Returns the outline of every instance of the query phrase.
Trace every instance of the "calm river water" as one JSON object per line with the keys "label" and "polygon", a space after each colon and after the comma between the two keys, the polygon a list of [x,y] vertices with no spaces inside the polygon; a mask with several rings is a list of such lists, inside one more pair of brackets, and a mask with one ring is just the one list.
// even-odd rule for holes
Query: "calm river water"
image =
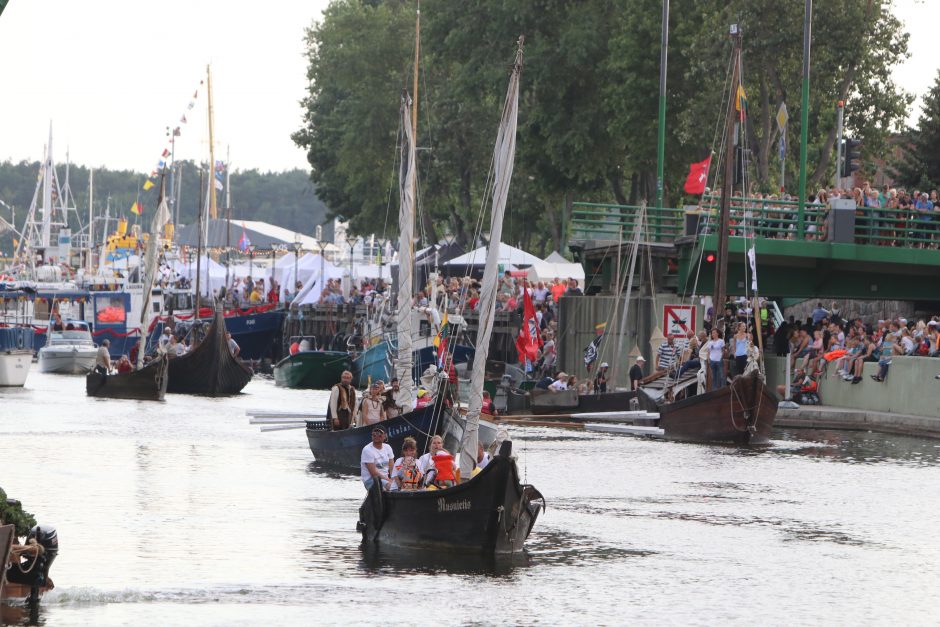
{"label": "calm river water", "polygon": [[38,621],[47,625],[298,625],[327,623],[546,624],[923,624],[940,622],[940,441],[846,432],[780,431],[770,448],[755,450],[671,443],[548,429],[511,429],[522,473],[546,495],[549,506],[530,537],[528,558],[509,565],[443,561],[427,555],[363,555],[354,525],[364,491],[357,478],[324,472],[314,465],[302,430],[261,433],[245,419],[246,408],[323,409],[326,393],[277,389],[270,380],[255,379],[238,398],[214,399],[169,395],[164,403],[88,399],[82,378],[32,373],[24,389],[0,390],[0,485],[44,522],[57,526],[62,549],[51,573],[58,587],[43,599]]}

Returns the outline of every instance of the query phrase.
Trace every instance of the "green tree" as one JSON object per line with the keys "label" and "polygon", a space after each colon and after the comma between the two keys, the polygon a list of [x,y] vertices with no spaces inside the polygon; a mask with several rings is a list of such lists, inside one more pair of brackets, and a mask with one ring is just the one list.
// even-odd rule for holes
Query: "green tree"
{"label": "green tree", "polygon": [[940,72],[938,72],[933,85],[923,99],[922,109],[916,127],[907,129],[903,135],[900,143],[901,149],[899,157],[894,164],[894,176],[900,184],[919,189],[932,189],[940,186]]}

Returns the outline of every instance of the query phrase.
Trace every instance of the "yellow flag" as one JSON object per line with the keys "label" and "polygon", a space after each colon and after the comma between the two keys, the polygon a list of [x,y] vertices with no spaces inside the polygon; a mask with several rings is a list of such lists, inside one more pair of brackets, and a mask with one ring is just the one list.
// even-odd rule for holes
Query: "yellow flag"
{"label": "yellow flag", "polygon": [[155,185],[152,181],[148,180],[143,184],[143,191],[147,191],[155,186]]}
{"label": "yellow flag", "polygon": [[742,106],[746,107],[746,95],[742,85],[739,84],[737,90],[735,107],[737,111],[742,111]]}
{"label": "yellow flag", "polygon": [[139,202],[134,202],[130,210],[133,213],[137,215],[141,215],[142,211],[142,208]]}

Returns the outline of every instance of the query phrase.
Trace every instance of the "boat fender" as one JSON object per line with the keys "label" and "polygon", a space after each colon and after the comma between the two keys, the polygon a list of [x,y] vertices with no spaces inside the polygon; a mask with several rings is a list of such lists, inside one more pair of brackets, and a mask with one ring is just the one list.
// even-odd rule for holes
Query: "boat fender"
{"label": "boat fender", "polygon": [[17,336],[16,345],[18,349],[23,349],[25,344],[23,334],[17,334]]}

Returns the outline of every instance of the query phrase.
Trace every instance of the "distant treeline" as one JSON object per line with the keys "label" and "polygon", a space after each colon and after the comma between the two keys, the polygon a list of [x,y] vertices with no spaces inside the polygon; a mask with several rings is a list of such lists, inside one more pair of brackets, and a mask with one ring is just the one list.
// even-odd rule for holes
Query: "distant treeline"
{"label": "distant treeline", "polygon": [[[236,220],[260,220],[312,235],[317,227],[326,220],[326,207],[318,198],[307,172],[297,169],[284,172],[260,172],[256,170],[236,170],[231,173],[232,218]],[[136,217],[129,210],[137,200],[144,206],[144,222],[157,206],[159,186],[143,192],[146,174],[125,170],[94,169],[94,208],[96,217],[102,214],[110,202],[111,217],[125,216],[132,220]],[[22,229],[37,183],[40,167],[39,162],[22,161],[15,163],[9,161],[0,163],[0,201],[15,209],[16,229]],[[205,196],[205,180],[200,194],[200,168],[204,173],[206,164],[183,161],[177,163],[181,176],[179,219],[183,225],[196,220],[197,209]],[[69,186],[84,223],[88,212],[89,167],[72,165],[69,169]],[[60,185],[65,185],[65,164],[56,164]],[[10,221],[12,210],[0,204],[0,217]],[[225,190],[218,194],[218,208],[225,207]]]}

